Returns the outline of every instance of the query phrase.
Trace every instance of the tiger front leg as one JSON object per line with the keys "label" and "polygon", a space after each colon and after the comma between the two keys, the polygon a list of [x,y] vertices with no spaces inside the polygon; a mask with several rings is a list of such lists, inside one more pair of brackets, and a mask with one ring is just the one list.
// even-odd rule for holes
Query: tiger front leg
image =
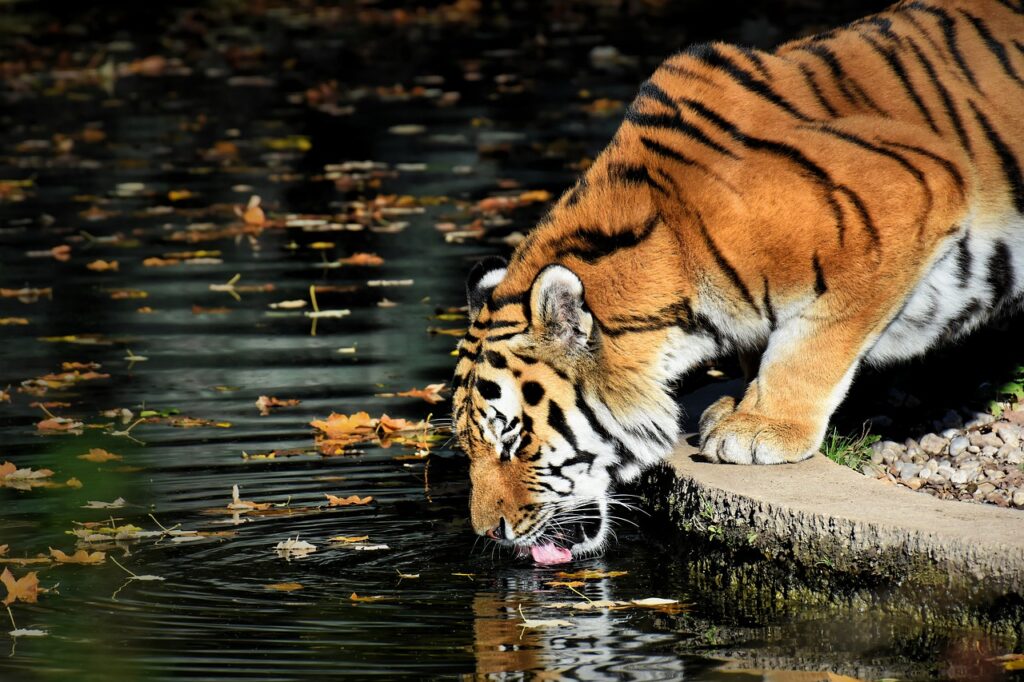
{"label": "tiger front leg", "polygon": [[820,445],[832,413],[844,397],[866,344],[866,337],[850,319],[830,323],[812,322],[804,317],[797,317],[776,330],[771,336],[756,379],[749,384],[743,398],[737,403],[731,398],[724,398],[710,406],[700,420],[700,451],[710,461],[740,464],[773,464],[802,461],[815,453]]}

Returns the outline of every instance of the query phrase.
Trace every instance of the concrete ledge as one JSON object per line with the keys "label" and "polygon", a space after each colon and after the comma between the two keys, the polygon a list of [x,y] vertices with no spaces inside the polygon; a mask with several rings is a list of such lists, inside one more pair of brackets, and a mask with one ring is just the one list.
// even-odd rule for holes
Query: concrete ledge
{"label": "concrete ledge", "polygon": [[696,448],[683,442],[665,466],[646,478],[644,496],[655,511],[665,512],[676,526],[728,544],[760,550],[763,555],[813,567],[897,581],[962,587],[972,591],[979,587],[989,592],[1024,594],[1024,512],[991,506],[939,500],[862,476],[819,455],[800,464],[769,466],[737,466],[705,463],[696,456]]}

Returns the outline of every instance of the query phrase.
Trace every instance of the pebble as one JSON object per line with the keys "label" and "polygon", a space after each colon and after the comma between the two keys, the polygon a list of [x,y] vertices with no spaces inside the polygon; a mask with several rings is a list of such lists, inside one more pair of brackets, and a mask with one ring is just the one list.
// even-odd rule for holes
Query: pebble
{"label": "pebble", "polygon": [[949,455],[955,457],[964,452],[970,444],[970,441],[965,437],[960,435],[951,439],[949,447]]}
{"label": "pebble", "polygon": [[[986,413],[947,411],[940,420],[933,422],[934,432],[924,433],[919,439],[907,438],[903,443],[885,439],[871,445],[870,461],[862,464],[860,470],[865,476],[886,480],[913,490],[927,493],[938,499],[984,503],[1024,510],[1024,404],[1015,406],[1005,405],[1001,419]],[[916,398],[891,390],[890,402],[909,406]]]}

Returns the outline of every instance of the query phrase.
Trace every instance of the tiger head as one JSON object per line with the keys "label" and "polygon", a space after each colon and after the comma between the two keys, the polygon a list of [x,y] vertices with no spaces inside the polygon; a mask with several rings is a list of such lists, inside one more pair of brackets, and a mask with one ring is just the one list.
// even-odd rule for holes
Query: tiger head
{"label": "tiger head", "polygon": [[569,268],[557,263],[541,268],[525,292],[501,296],[509,287],[496,289],[508,273],[503,259],[492,258],[476,265],[467,282],[470,326],[459,346],[459,359],[454,377],[453,422],[460,445],[470,458],[472,523],[476,532],[523,552],[547,546],[578,556],[599,553],[612,535],[609,522],[611,505],[624,504],[609,493],[613,484],[634,477],[645,463],[639,457],[659,458],[676,439],[677,406],[660,407],[671,426],[654,436],[660,447],[648,447],[652,430],[649,424],[624,423],[600,397],[607,386],[607,353],[609,344],[587,304],[583,281]]}

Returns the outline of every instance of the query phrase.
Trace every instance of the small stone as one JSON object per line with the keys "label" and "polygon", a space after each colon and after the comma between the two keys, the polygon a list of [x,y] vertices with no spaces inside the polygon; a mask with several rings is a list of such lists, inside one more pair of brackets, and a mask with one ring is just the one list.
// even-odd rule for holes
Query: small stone
{"label": "small stone", "polygon": [[916,477],[916,475],[923,469],[920,465],[912,463],[905,463],[900,470],[900,479],[904,481],[908,481]]}
{"label": "small stone", "polygon": [[990,447],[994,447],[997,449],[1003,445],[1002,439],[996,434],[992,432],[984,433],[977,431],[971,433],[969,439],[971,444],[981,448]]}
{"label": "small stone", "polygon": [[993,424],[992,431],[998,435],[1005,444],[1016,446],[1024,435],[1024,430],[1020,425],[1011,423],[1004,421],[1000,421]]}
{"label": "small stone", "polygon": [[1024,451],[1018,448],[1011,451],[1005,455],[1005,461],[1010,464],[1018,465],[1024,462]]}
{"label": "small stone", "polygon": [[991,493],[995,490],[995,485],[989,482],[985,482],[978,485],[976,489],[976,494],[981,494],[982,496],[986,496]]}
{"label": "small stone", "polygon": [[1008,507],[1010,502],[1005,495],[1000,492],[997,491],[987,494],[985,498],[987,502],[1002,507]]}
{"label": "small stone", "polygon": [[967,471],[963,469],[959,469],[954,471],[948,476],[950,483],[957,485],[962,485],[968,482],[969,475]]}
{"label": "small stone", "polygon": [[921,449],[926,453],[930,455],[937,455],[942,453],[945,449],[947,445],[947,440],[936,434],[930,433],[922,437],[919,444]]}
{"label": "small stone", "polygon": [[1024,489],[1018,489],[1013,493],[1012,500],[1013,505],[1019,507],[1024,507]]}
{"label": "small stone", "polygon": [[999,449],[998,447],[989,445],[982,448],[980,454],[983,459],[989,459],[994,460],[994,459],[998,453]]}
{"label": "small stone", "polygon": [[969,439],[961,435],[953,437],[949,445],[949,455],[955,457],[959,455],[966,450],[970,443]]}
{"label": "small stone", "polygon": [[932,473],[927,480],[929,485],[937,487],[941,487],[945,485],[947,481],[946,477],[945,477],[938,473]]}
{"label": "small stone", "polygon": [[884,471],[874,465],[865,463],[861,467],[861,471],[864,476],[874,479],[876,479],[884,476]]}
{"label": "small stone", "polygon": [[942,423],[948,428],[956,429],[963,426],[963,421],[960,415],[954,410],[950,410],[943,416]]}
{"label": "small stone", "polygon": [[967,448],[967,452],[971,453],[972,454],[976,454],[980,452],[981,448],[975,445],[971,445]]}
{"label": "small stone", "polygon": [[910,488],[912,490],[919,490],[924,484],[924,480],[914,477],[905,482],[906,487]]}
{"label": "small stone", "polygon": [[987,472],[986,476],[989,481],[997,481],[1001,480],[1006,477],[1006,473],[999,469],[994,469]]}
{"label": "small stone", "polygon": [[912,438],[908,438],[904,443],[904,448],[907,453],[912,456],[914,454],[921,451],[920,447],[917,441]]}
{"label": "small stone", "polygon": [[873,464],[879,465],[883,464],[884,460],[883,453],[880,451],[873,451],[870,459]]}
{"label": "small stone", "polygon": [[933,459],[929,459],[925,464],[925,468],[931,471],[931,472],[935,472],[939,468],[940,464],[939,460]]}
{"label": "small stone", "polygon": [[926,465],[918,474],[918,478],[923,481],[928,481],[933,473]]}
{"label": "small stone", "polygon": [[968,422],[964,425],[966,429],[975,429],[990,424],[995,421],[995,417],[993,415],[986,413],[975,413]]}
{"label": "small stone", "polygon": [[956,470],[951,467],[947,466],[940,466],[935,473],[935,475],[940,476],[947,480],[949,480],[954,474]]}

